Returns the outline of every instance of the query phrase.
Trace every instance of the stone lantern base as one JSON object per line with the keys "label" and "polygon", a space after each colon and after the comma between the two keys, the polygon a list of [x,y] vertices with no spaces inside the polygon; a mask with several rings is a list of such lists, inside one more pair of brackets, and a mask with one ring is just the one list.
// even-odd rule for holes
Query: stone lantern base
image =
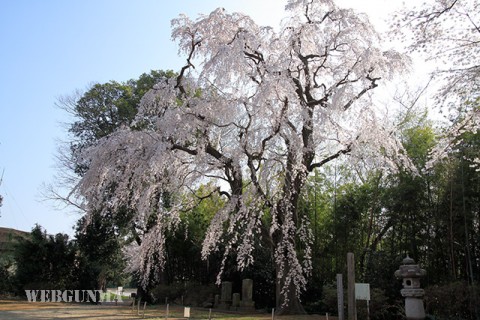
{"label": "stone lantern base", "polygon": [[412,297],[405,297],[405,305],[406,319],[409,320],[424,320],[426,315],[425,314],[424,306],[423,304],[423,300],[418,298]]}

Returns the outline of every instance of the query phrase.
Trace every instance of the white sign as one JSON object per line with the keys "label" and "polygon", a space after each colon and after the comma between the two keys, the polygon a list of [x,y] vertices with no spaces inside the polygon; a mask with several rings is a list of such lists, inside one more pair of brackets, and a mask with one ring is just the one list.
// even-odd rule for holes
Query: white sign
{"label": "white sign", "polygon": [[370,287],[368,283],[355,283],[355,296],[356,300],[365,300],[369,301],[370,299]]}
{"label": "white sign", "polygon": [[190,307],[185,307],[184,310],[184,317],[189,318],[190,316]]}

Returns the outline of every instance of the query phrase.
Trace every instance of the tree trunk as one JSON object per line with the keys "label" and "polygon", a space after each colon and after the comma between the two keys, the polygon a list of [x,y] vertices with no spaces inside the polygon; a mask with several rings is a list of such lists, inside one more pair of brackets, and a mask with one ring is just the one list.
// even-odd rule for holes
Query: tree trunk
{"label": "tree trunk", "polygon": [[[292,254],[297,258],[297,251],[296,240],[299,223],[299,218],[298,205],[301,191],[306,181],[308,174],[307,169],[303,171],[295,169],[298,167],[296,156],[296,152],[291,144],[287,140],[288,150],[284,184],[282,190],[283,197],[277,202],[277,224],[279,227],[272,236],[272,241],[275,253],[279,261],[275,261],[276,275],[276,314],[281,315],[304,314],[306,313],[300,301],[300,293],[303,288],[299,288],[292,278],[300,270],[295,270],[296,266],[292,265]],[[302,164],[304,168],[309,168],[315,154],[307,149],[312,136],[312,124],[313,110],[310,109],[308,114],[307,125],[302,128],[302,139],[305,146],[302,158]],[[294,247],[295,253],[290,249]],[[300,277],[304,277],[303,273]]]}
{"label": "tree trunk", "polygon": [[[281,254],[281,261],[275,261],[276,283],[276,314],[279,315],[305,314],[306,313],[300,301],[299,297],[301,289],[296,287],[294,281],[290,281],[287,285],[288,277],[291,276],[292,266],[291,257],[287,251],[279,252],[278,248],[282,248],[281,244],[286,241],[290,243],[292,248],[296,248],[295,241],[296,243],[295,237],[277,230],[272,238],[273,250],[277,255]],[[282,218],[280,220],[283,224],[286,214],[285,210],[280,210],[279,214]],[[294,213],[293,215],[296,217],[296,205],[292,206]],[[296,204],[296,197],[293,197],[288,200],[295,199],[291,202]],[[287,283],[286,293],[282,293],[282,291],[285,287]],[[279,206],[282,208],[289,207],[284,204],[284,206]],[[297,222],[295,217],[294,221]]]}
{"label": "tree trunk", "polygon": [[[275,263],[276,269],[276,308],[275,315],[291,315],[306,314],[306,313],[297,295],[297,290],[298,290],[293,282],[290,282],[287,294],[281,294],[285,281],[285,277],[288,272],[284,272],[282,279],[278,275],[280,266]],[[287,303],[284,301],[287,300]]]}
{"label": "tree trunk", "polygon": [[102,270],[98,276],[97,281],[97,289],[103,291],[101,292],[106,292],[106,275],[104,270]]}
{"label": "tree trunk", "polygon": [[[277,295],[276,310],[275,315],[298,315],[307,314],[303,307],[300,301],[296,296],[293,290],[290,290],[287,297],[280,294],[281,289],[279,289],[279,279],[277,279]],[[288,305],[282,306],[286,298],[290,299]]]}

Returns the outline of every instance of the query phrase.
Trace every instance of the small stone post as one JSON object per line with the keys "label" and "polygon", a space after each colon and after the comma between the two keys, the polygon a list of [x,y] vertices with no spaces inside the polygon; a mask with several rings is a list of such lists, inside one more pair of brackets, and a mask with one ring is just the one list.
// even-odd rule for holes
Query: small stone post
{"label": "small stone post", "polygon": [[403,288],[401,291],[402,296],[405,297],[405,312],[407,320],[424,320],[426,316],[423,303],[424,290],[420,288],[420,278],[426,276],[426,271],[420,268],[418,264],[415,264],[415,261],[407,255],[407,257],[403,260],[399,270],[395,271],[395,277],[399,279],[403,279]]}
{"label": "small stone post", "polygon": [[236,311],[240,305],[240,293],[233,293],[232,298],[232,306],[233,310],[235,310]]}

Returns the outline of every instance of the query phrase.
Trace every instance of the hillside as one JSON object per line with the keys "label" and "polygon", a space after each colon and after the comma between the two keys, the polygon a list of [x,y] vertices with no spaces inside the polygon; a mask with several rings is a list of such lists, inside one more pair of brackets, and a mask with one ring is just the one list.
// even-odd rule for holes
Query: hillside
{"label": "hillside", "polygon": [[13,251],[13,247],[12,245],[16,240],[17,237],[27,237],[29,234],[29,232],[22,231],[14,229],[8,228],[0,227],[0,255],[9,254]]}

